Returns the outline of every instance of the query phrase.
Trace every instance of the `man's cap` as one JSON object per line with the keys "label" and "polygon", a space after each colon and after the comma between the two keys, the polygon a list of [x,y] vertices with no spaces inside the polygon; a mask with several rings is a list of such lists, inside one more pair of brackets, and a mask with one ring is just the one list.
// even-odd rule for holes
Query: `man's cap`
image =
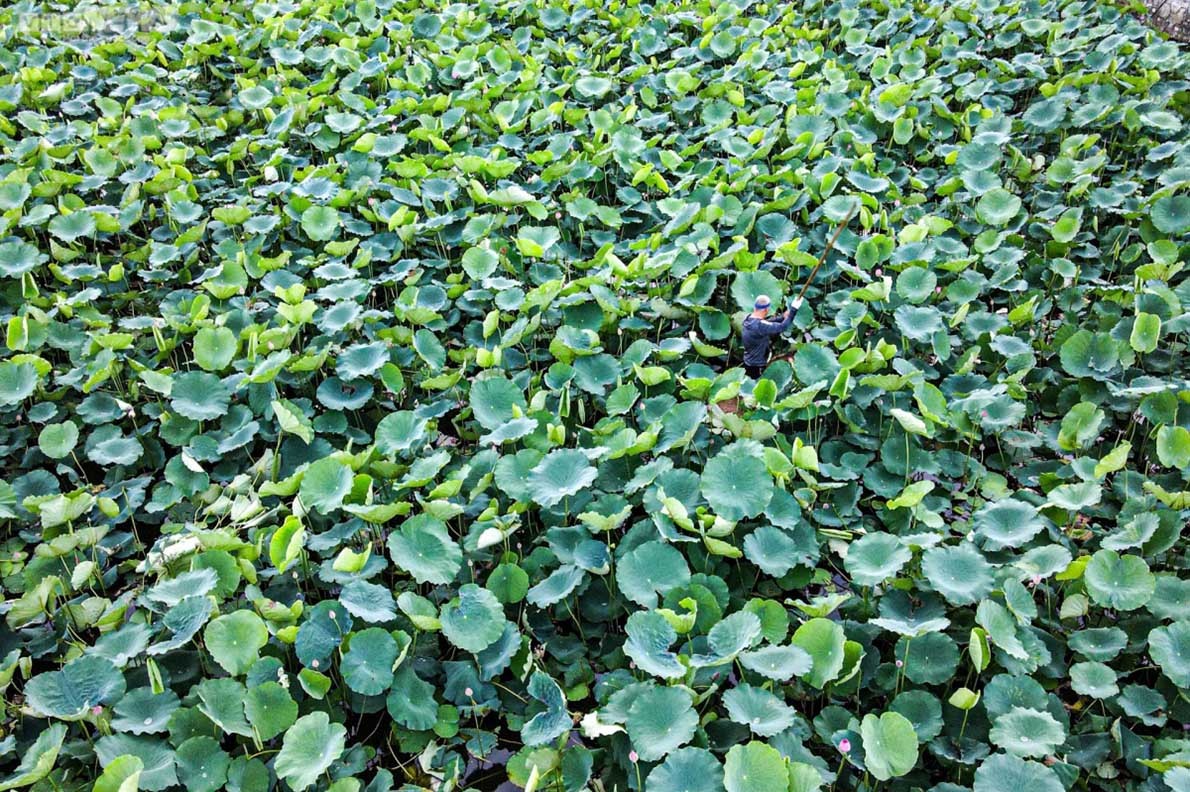
{"label": "man's cap", "polygon": [[755,299],[754,308],[759,310],[760,309],[768,308],[771,304],[771,300],[767,295],[761,294]]}

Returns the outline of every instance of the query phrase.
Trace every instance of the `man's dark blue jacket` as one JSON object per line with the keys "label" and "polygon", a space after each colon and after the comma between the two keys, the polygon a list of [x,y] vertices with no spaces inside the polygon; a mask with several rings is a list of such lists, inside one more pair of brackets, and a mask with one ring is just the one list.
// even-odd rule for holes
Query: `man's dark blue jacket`
{"label": "man's dark blue jacket", "polygon": [[765,366],[768,362],[768,354],[772,336],[778,335],[789,327],[792,321],[793,316],[791,312],[787,317],[779,321],[771,321],[750,315],[744,319],[742,326],[742,339],[744,350],[744,362],[746,366]]}

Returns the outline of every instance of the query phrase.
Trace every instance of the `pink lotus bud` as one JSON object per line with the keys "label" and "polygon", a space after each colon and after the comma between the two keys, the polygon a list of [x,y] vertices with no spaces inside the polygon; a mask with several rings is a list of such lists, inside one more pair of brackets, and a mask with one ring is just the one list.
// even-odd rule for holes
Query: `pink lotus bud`
{"label": "pink lotus bud", "polygon": [[560,211],[559,211],[555,213],[555,215],[556,219],[560,219],[562,215]]}
{"label": "pink lotus bud", "polygon": [[94,705],[91,709],[92,714],[96,716],[101,715],[103,711],[103,707],[99,705]]}
{"label": "pink lotus bud", "polygon": [[473,697],[473,690],[471,687],[467,687],[464,691],[465,695],[469,697]]}
{"label": "pink lotus bud", "polygon": [[634,750],[629,752],[628,759],[634,764],[639,761],[639,757],[638,753]]}
{"label": "pink lotus bud", "polygon": [[941,286],[937,286],[936,288],[936,292],[937,294],[941,294],[942,292],[942,288]]}
{"label": "pink lotus bud", "polygon": [[987,418],[989,414],[987,410],[985,409],[986,410],[981,410],[981,417]]}
{"label": "pink lotus bud", "polygon": [[368,199],[368,203],[370,206],[374,206],[376,202],[376,198],[374,197],[369,197]]}
{"label": "pink lotus bud", "polygon": [[882,277],[882,268],[877,268],[874,273],[876,277]]}
{"label": "pink lotus bud", "polygon": [[839,743],[838,747],[841,752],[845,754],[850,752],[851,748],[851,744],[848,738],[843,738]]}
{"label": "pink lotus bud", "polygon": [[1030,579],[1031,585],[1035,586],[1039,585],[1042,581],[1042,576],[1036,574],[1032,575]]}
{"label": "pink lotus bud", "polygon": [[898,658],[895,662],[896,667],[898,668],[902,668],[903,666],[903,661],[899,659]]}

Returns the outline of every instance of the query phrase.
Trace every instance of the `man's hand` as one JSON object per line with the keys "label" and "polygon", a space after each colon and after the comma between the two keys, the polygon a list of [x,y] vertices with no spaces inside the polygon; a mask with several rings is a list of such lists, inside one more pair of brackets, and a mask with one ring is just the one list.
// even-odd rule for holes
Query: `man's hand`
{"label": "man's hand", "polygon": [[784,318],[788,319],[790,317],[791,311],[791,310],[787,308],[787,309],[784,313]]}

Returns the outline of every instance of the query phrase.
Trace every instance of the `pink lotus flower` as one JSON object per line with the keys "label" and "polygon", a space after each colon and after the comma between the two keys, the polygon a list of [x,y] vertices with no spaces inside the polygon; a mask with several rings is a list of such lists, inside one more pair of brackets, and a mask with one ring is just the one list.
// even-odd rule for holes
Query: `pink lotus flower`
{"label": "pink lotus flower", "polygon": [[839,742],[838,747],[841,752],[845,754],[849,753],[851,749],[851,744],[848,738],[844,738]]}

